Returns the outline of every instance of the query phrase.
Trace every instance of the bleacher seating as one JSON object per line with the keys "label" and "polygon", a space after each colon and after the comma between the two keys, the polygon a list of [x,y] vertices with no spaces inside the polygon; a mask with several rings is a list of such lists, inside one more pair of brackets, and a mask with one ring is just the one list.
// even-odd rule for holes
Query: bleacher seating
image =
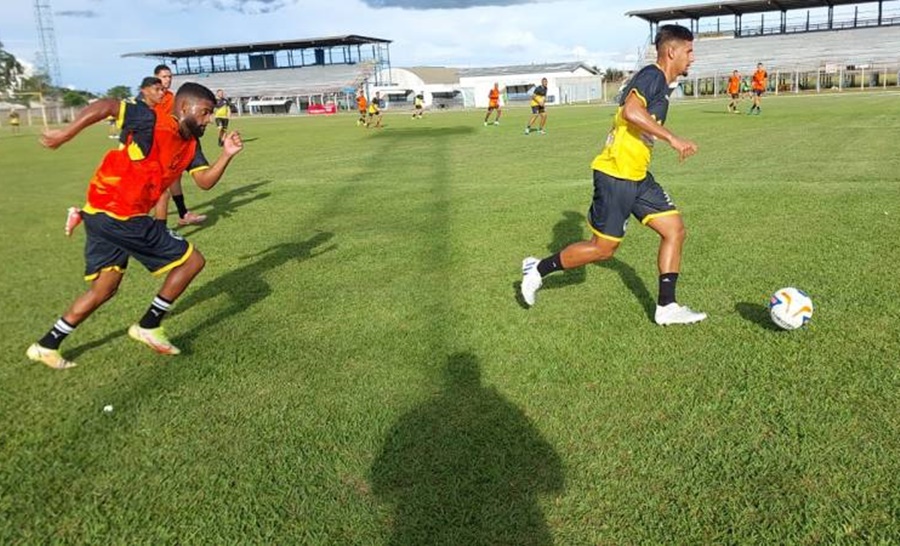
{"label": "bleacher seating", "polygon": [[[726,74],[735,69],[748,73],[761,61],[769,71],[816,70],[829,64],[843,67],[848,65],[891,66],[900,65],[900,26],[884,26],[835,31],[770,35],[748,38],[698,38],[694,43],[696,60],[690,70],[692,78]],[[655,52],[652,47],[647,50],[647,61],[655,61]]]}
{"label": "bleacher seating", "polygon": [[348,87],[356,87],[366,78],[370,76],[373,70],[371,64],[362,63],[351,65],[339,64],[322,66],[318,65],[295,68],[193,74],[180,74],[175,76],[172,87],[176,89],[181,84],[188,81],[200,83],[213,90],[222,88],[231,97],[300,96],[339,92]]}

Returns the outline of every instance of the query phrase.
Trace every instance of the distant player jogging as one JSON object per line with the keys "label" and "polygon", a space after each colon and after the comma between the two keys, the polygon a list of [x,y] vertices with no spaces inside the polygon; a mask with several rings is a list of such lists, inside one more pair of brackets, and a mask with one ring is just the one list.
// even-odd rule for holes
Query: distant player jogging
{"label": "distant player jogging", "polygon": [[488,98],[489,104],[484,120],[484,125],[487,126],[489,122],[492,113],[496,111],[494,122],[493,120],[493,125],[497,126],[500,124],[501,110],[500,99],[501,95],[499,87],[499,83],[495,82],[493,88],[489,91]]}
{"label": "distant player jogging", "polygon": [[531,102],[532,115],[526,127],[525,132],[526,135],[530,134],[535,121],[539,120],[539,134],[545,134],[545,128],[547,117],[545,107],[548,82],[547,78],[542,78],[541,84],[535,87],[532,93]]}
{"label": "distant player jogging", "polygon": [[741,96],[740,97],[741,76],[739,70],[734,70],[728,82],[727,93],[730,98],[730,101],[728,105],[728,111],[735,114],[739,113],[738,108]]}
{"label": "distant player jogging", "polygon": [[412,116],[413,119],[422,119],[423,115],[424,107],[424,93],[420,92],[414,98],[414,110]]}
{"label": "distant player jogging", "polygon": [[680,213],[667,194],[648,171],[654,141],[665,141],[677,152],[681,161],[697,153],[697,145],[689,140],[680,138],[664,127],[673,83],[686,72],[693,61],[693,34],[687,28],[676,25],[662,25],[655,39],[657,61],[636,73],[624,90],[603,150],[593,161],[594,197],[588,212],[588,222],[593,235],[590,240],[574,243],[558,253],[542,260],[532,257],[524,258],[522,269],[521,295],[527,305],[533,306],[543,278],[552,273],[610,259],[624,238],[627,220],[631,215],[658,233],[661,239],[658,253],[659,293],[654,319],[658,325],[687,324],[704,320],[706,315],[676,303],[676,284],[679,275],[685,230]]}
{"label": "distant player jogging", "polygon": [[761,98],[767,88],[768,74],[764,67],[763,63],[758,63],[757,68],[753,75],[751,80],[752,96],[753,103],[748,114],[761,114]]}

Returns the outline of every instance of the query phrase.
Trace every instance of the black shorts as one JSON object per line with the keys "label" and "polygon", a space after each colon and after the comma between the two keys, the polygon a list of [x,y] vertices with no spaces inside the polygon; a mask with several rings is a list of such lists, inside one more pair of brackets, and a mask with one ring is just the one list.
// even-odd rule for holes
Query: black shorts
{"label": "black shorts", "polygon": [[487,110],[489,111],[487,112],[491,112],[495,110],[499,110],[500,108],[500,106],[499,105],[495,105],[491,106],[489,105]]}
{"label": "black shorts", "polygon": [[229,124],[229,118],[215,118],[215,122],[216,126],[225,129],[227,129]]}
{"label": "black shorts", "polygon": [[112,270],[123,272],[127,267],[129,255],[134,258],[155,275],[163,274],[185,262],[193,251],[193,246],[181,237],[171,231],[162,223],[149,216],[139,216],[123,220],[119,220],[102,213],[93,213],[81,212],[86,232],[85,255],[85,279],[90,281],[98,277],[101,271]]}
{"label": "black shorts", "polygon": [[765,90],[761,90],[755,89],[751,92],[757,96],[761,96],[764,94]]}
{"label": "black shorts", "polygon": [[625,234],[628,219],[631,214],[644,224],[658,217],[679,214],[678,210],[667,194],[648,171],[644,179],[638,182],[616,178],[596,170],[593,170],[594,190],[593,200],[588,212],[588,221],[594,234],[602,238],[615,241],[621,241]]}
{"label": "black shorts", "polygon": [[736,100],[740,98],[740,94],[738,93],[731,93],[730,95],[732,99]]}
{"label": "black shorts", "polygon": [[415,109],[418,110],[422,110],[422,105],[418,104],[416,106],[415,104]]}
{"label": "black shorts", "polygon": [[532,111],[532,114],[541,114],[545,113],[545,106],[543,105],[536,105],[531,107]]}

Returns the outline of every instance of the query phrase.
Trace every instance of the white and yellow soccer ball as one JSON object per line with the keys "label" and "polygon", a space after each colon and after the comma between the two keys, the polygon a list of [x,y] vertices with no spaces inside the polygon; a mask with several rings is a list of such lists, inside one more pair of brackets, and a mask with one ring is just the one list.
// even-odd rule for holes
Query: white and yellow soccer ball
{"label": "white and yellow soccer ball", "polygon": [[810,297],[803,291],[793,287],[788,287],[777,290],[772,296],[769,304],[771,320],[779,327],[786,330],[794,330],[803,326],[810,320],[813,312],[813,303]]}

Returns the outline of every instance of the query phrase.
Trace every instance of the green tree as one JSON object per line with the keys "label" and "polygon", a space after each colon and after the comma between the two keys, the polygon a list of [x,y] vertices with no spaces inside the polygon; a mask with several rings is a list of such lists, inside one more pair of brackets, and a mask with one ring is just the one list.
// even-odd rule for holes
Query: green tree
{"label": "green tree", "polygon": [[130,87],[123,85],[119,85],[109,89],[106,93],[107,97],[121,100],[128,98],[132,96],[131,92]]}
{"label": "green tree", "polygon": [[604,74],[604,79],[609,82],[617,82],[623,79],[624,75],[623,71],[618,69],[612,68],[607,68]]}
{"label": "green tree", "polygon": [[63,96],[63,105],[67,107],[79,107],[84,106],[88,104],[88,97],[84,94],[86,93],[73,90],[70,90],[65,92]]}
{"label": "green tree", "polygon": [[0,91],[6,92],[12,89],[16,86],[18,78],[24,73],[24,68],[14,55],[4,50],[2,42],[0,42]]}

